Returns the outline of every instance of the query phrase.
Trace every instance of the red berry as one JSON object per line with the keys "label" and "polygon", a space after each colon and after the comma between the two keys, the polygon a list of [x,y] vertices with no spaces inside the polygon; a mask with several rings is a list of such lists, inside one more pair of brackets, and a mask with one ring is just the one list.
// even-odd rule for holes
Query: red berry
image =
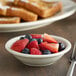
{"label": "red berry", "polygon": [[35,48],[39,49],[38,43],[35,39],[35,41],[31,41],[27,46],[28,49]]}
{"label": "red berry", "polygon": [[25,48],[29,41],[28,39],[21,39],[23,40],[19,40],[14,43],[11,47],[11,49],[16,51],[19,52],[20,52]]}
{"label": "red berry", "polygon": [[33,48],[31,48],[30,53],[30,54],[35,55],[42,55],[42,53],[39,49]]}
{"label": "red berry", "polygon": [[51,52],[56,53],[58,52],[59,44],[51,43],[46,43],[48,44],[43,44],[43,48],[44,47]]}
{"label": "red berry", "polygon": [[49,35],[45,33],[43,37],[43,41],[46,41],[50,43],[57,43],[57,41]]}
{"label": "red berry", "polygon": [[47,43],[48,42],[43,42],[40,44],[39,45],[40,50],[47,50],[43,45]]}
{"label": "red berry", "polygon": [[35,39],[42,38],[42,35],[40,34],[31,34],[32,38],[37,38]]}

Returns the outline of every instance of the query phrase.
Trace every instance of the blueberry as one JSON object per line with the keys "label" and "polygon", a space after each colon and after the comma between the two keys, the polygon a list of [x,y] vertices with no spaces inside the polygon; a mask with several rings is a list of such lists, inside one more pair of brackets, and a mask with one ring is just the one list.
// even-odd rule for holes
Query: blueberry
{"label": "blueberry", "polygon": [[31,51],[27,48],[24,48],[22,51],[22,53],[27,54],[31,53],[29,52]]}
{"label": "blueberry", "polygon": [[28,34],[26,34],[25,37],[26,38],[30,40],[32,39],[32,36]]}
{"label": "blueberry", "polygon": [[65,45],[63,43],[59,43],[59,51],[61,51],[65,49]]}
{"label": "blueberry", "polygon": [[42,54],[47,55],[45,54],[50,54],[52,53],[48,50],[44,50],[43,49]]}
{"label": "blueberry", "polygon": [[35,41],[36,40],[37,42],[37,39],[31,39],[30,42],[33,41]]}
{"label": "blueberry", "polygon": [[43,39],[39,38],[38,40],[37,38],[38,44],[39,44],[43,42]]}
{"label": "blueberry", "polygon": [[25,39],[25,37],[20,37],[20,40]]}

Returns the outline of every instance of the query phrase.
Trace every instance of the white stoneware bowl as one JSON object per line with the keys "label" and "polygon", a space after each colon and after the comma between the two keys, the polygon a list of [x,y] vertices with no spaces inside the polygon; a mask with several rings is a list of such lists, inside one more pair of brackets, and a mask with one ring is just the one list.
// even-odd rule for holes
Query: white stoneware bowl
{"label": "white stoneware bowl", "polygon": [[66,48],[62,51],[58,53],[47,55],[33,55],[20,53],[15,51],[11,49],[10,48],[13,43],[18,40],[19,40],[19,39],[21,36],[16,37],[11,39],[8,41],[7,42],[5,45],[6,50],[10,53],[12,54],[23,63],[30,66],[45,66],[50,65],[56,62],[57,61],[65,54],[69,51],[70,51],[71,47],[71,44],[68,40],[58,36],[56,36],[50,35],[53,37],[59,42],[61,42],[65,44]]}

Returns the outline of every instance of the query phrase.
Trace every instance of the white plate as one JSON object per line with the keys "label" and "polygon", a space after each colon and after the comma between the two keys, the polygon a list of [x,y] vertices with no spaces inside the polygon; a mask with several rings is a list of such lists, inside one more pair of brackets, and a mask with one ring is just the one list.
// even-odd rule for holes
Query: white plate
{"label": "white plate", "polygon": [[16,24],[0,24],[0,32],[14,32],[28,30],[38,28],[44,26],[45,26],[54,22],[68,17],[75,13],[76,9],[76,3],[72,2],[74,1],[68,0],[62,0],[63,6],[63,7],[62,11],[55,15],[55,16],[45,19],[40,20],[33,22],[28,22]]}

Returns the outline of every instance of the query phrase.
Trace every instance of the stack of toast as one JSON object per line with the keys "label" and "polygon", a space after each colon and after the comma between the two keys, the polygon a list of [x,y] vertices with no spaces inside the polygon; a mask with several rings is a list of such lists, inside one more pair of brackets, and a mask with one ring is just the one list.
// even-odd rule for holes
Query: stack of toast
{"label": "stack of toast", "polygon": [[11,23],[20,23],[22,19],[24,22],[28,21],[26,22],[37,21],[40,17],[42,19],[50,17],[54,15],[58,12],[61,11],[62,7],[62,3],[60,2],[47,2],[43,0],[15,0],[12,2],[8,2],[4,5],[0,4],[0,17],[1,15],[0,19],[0,23],[2,24],[5,23],[3,24],[8,23],[6,24]]}

